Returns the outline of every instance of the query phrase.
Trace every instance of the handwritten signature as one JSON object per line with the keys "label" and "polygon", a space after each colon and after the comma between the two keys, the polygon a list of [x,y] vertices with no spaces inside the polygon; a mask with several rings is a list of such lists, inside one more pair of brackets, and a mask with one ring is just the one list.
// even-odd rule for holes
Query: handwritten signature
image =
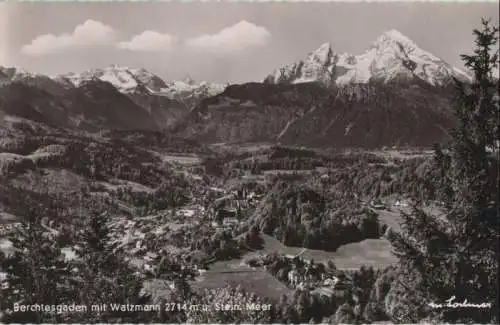
{"label": "handwritten signature", "polygon": [[432,302],[428,304],[431,308],[437,308],[435,309],[446,308],[491,308],[493,304],[489,303],[471,303],[466,300],[465,298],[463,302],[455,302],[453,301],[457,298],[453,295],[452,297],[445,301],[445,303],[436,303]]}

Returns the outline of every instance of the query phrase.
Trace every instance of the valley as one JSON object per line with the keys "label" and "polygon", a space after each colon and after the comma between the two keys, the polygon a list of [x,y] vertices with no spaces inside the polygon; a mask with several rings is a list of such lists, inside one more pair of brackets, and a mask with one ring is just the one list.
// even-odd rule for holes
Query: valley
{"label": "valley", "polygon": [[[173,291],[173,280],[166,281],[160,269],[163,258],[172,259],[193,270],[193,278],[189,282],[192,289],[200,292],[236,285],[272,301],[294,294],[294,288],[278,279],[262,267],[250,267],[246,261],[271,254],[296,257],[306,262],[331,263],[341,272],[352,272],[362,267],[383,270],[398,261],[391,253],[391,244],[378,229],[386,225],[397,230],[400,220],[398,212],[368,208],[373,197],[395,200],[391,187],[400,186],[396,173],[392,175],[392,185],[377,177],[372,178],[373,172],[394,169],[394,160],[400,161],[400,169],[405,164],[414,173],[410,163],[428,157],[428,153],[418,150],[420,154],[402,152],[397,158],[389,150],[331,153],[322,149],[303,149],[265,144],[247,144],[207,146],[185,142],[182,146],[175,142],[147,146],[149,135],[138,131],[120,133],[120,139],[104,135],[81,136],[71,131],[60,136],[49,130],[46,134],[38,133],[39,139],[31,138],[28,148],[11,135],[17,154],[4,152],[1,203],[3,219],[1,246],[4,256],[15,252],[9,236],[23,218],[23,197],[33,196],[49,209],[43,217],[44,228],[65,243],[61,246],[64,259],[70,262],[78,258],[70,240],[93,211],[105,211],[111,231],[111,241],[124,251],[131,268],[145,277],[144,288],[157,299],[163,299]],[[262,223],[272,211],[269,204],[290,195],[310,196],[310,203],[302,202],[297,208],[310,209],[319,204],[317,212],[327,218],[337,210],[350,214],[348,219],[364,218],[363,211],[375,217],[373,227],[366,235],[359,233],[340,240],[338,248],[314,248],[319,244],[293,243],[288,246],[283,243],[284,238],[268,229]],[[310,227],[306,210],[294,212],[293,204],[280,212],[293,221],[299,229]],[[369,183],[358,185],[334,181],[343,174],[354,173],[350,180]],[[35,159],[33,152],[44,152],[45,156]],[[279,189],[284,183],[291,187],[283,192]],[[330,182],[335,182],[339,188],[330,187]],[[59,208],[54,207],[53,199],[58,201]],[[363,168],[374,169],[364,173]],[[7,130],[11,122],[7,119]]]}
{"label": "valley", "polygon": [[[145,69],[117,65],[51,76],[0,66],[0,320],[9,322],[252,323],[358,323],[414,321],[435,314],[425,303],[443,293],[427,296],[427,292],[443,287],[446,294],[454,292],[449,285],[462,279],[447,270],[465,262],[470,269],[478,265],[484,270],[483,288],[491,284],[492,246],[465,261],[462,243],[470,228],[490,240],[493,229],[496,186],[498,163],[493,131],[482,132],[493,125],[491,115],[471,121],[460,105],[469,105],[474,92],[490,82],[487,78],[477,85],[472,77],[421,48],[398,31],[390,30],[379,36],[362,54],[336,53],[330,43],[323,44],[303,60],[279,67],[258,82],[223,84],[191,80],[165,80]],[[15,313],[9,306],[20,302],[32,304],[89,303],[203,305],[266,305],[265,311],[182,308],[172,311],[141,312],[99,311],[81,314]],[[456,100],[458,88],[470,96],[460,104]],[[475,129],[481,140],[468,138],[469,129]],[[252,25],[242,21],[239,28]]]}

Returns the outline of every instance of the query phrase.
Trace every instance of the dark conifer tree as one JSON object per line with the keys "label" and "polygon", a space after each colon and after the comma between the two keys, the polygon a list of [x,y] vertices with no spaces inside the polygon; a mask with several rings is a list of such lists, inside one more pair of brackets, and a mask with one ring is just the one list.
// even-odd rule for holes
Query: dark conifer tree
{"label": "dark conifer tree", "polygon": [[[398,321],[413,322],[425,317],[439,321],[462,322],[491,322],[496,320],[498,241],[498,158],[491,153],[498,152],[498,119],[499,115],[498,94],[498,80],[491,75],[498,62],[498,52],[492,53],[498,42],[498,28],[483,20],[481,30],[473,30],[476,37],[474,54],[461,56],[465,64],[474,74],[473,83],[463,83],[456,80],[458,96],[456,109],[457,125],[451,132],[452,138],[448,145],[436,149],[440,200],[444,201],[445,211],[444,216],[440,218],[425,212],[417,205],[412,213],[404,216],[403,235],[394,237],[393,243],[400,258],[399,275],[394,291],[408,291],[408,295],[420,295],[422,303],[405,313],[405,318]],[[431,308],[429,302],[442,303],[455,296],[454,302],[491,303],[491,308]]]}
{"label": "dark conifer tree", "polygon": [[2,285],[2,322],[9,323],[23,323],[30,322],[35,323],[64,321],[65,315],[41,311],[14,311],[15,304],[33,306],[38,304],[51,305],[66,304],[71,303],[70,270],[53,235],[43,227],[42,218],[47,215],[47,209],[40,197],[32,197],[27,195],[17,198],[19,205],[19,215],[23,218],[21,224],[15,228],[14,232],[8,239],[12,242],[14,252],[6,256],[2,262],[2,269],[8,274]]}
{"label": "dark conifer tree", "polygon": [[[77,253],[79,259],[78,266],[80,282],[78,289],[81,302],[89,307],[87,315],[83,315],[82,321],[88,322],[93,321],[138,321],[144,316],[139,313],[125,312],[127,313],[114,312],[109,308],[110,304],[124,305],[129,304],[146,303],[141,292],[142,286],[142,279],[127,263],[123,249],[117,243],[112,241],[108,215],[98,208],[93,208],[83,230],[79,233]],[[94,304],[103,304],[108,305],[108,310],[100,312],[91,311],[90,306]]]}

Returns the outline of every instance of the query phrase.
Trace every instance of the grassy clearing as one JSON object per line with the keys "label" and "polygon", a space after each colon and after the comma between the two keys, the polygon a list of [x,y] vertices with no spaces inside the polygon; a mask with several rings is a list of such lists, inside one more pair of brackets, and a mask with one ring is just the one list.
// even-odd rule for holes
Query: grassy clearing
{"label": "grassy clearing", "polygon": [[228,261],[220,261],[210,265],[210,269],[201,276],[197,281],[192,284],[194,288],[201,289],[211,289],[224,287],[229,284],[240,285],[246,290],[271,299],[279,299],[282,293],[288,294],[292,291],[263,269],[249,267],[243,264],[241,259]]}
{"label": "grassy clearing", "polygon": [[218,144],[213,144],[209,146],[212,150],[218,151],[216,150],[229,150],[235,152],[239,154],[244,153],[255,153],[265,149],[271,148],[275,144],[267,143],[216,143]]}
{"label": "grassy clearing", "polygon": [[284,170],[267,170],[263,171],[263,174],[266,175],[277,175],[281,174],[292,175],[298,174],[303,175],[309,174],[314,170],[286,170],[282,169]]}
{"label": "grassy clearing", "polygon": [[187,166],[200,164],[202,161],[199,157],[191,156],[171,155],[163,155],[162,158],[164,162],[173,163],[174,163]]}
{"label": "grassy clearing", "polygon": [[338,269],[357,269],[364,265],[376,268],[382,268],[391,265],[397,261],[396,257],[392,253],[392,248],[390,243],[385,239],[367,239],[357,243],[353,243],[341,246],[337,251],[333,252],[318,250],[305,249],[298,247],[291,247],[285,246],[273,237],[266,235],[262,235],[264,242],[264,252],[268,253],[277,252],[283,254],[296,255],[303,251],[300,255],[304,259],[308,260],[312,259],[317,262],[326,262],[329,260],[333,260]]}
{"label": "grassy clearing", "polygon": [[392,247],[389,241],[385,239],[367,239],[361,242],[349,244],[340,247],[335,253],[334,259],[335,263],[339,269],[357,269],[364,265],[367,266],[371,266],[376,269],[384,268],[397,262],[397,258],[392,253]]}
{"label": "grassy clearing", "polygon": [[65,193],[74,191],[82,188],[88,186],[89,181],[83,177],[71,171],[55,168],[46,168],[36,171],[29,170],[22,174],[18,175],[11,180],[11,184],[37,192],[43,192],[48,190],[51,193]]}
{"label": "grassy clearing", "polygon": [[[376,211],[379,215],[380,222],[386,224],[396,231],[401,231],[401,224],[403,220],[401,213],[407,213],[407,214],[411,213],[411,208],[407,207],[394,208],[394,211],[380,210]],[[429,214],[442,221],[446,222],[445,211],[441,208],[432,204],[422,206],[423,211]]]}
{"label": "grassy clearing", "polygon": [[4,253],[6,255],[8,255],[14,252],[14,250],[13,243],[9,240],[6,238],[0,238],[0,251]]}
{"label": "grassy clearing", "polygon": [[[19,218],[9,213],[0,211],[0,225],[5,224],[11,224],[11,223],[19,221]],[[2,208],[0,205],[0,209]]]}
{"label": "grassy clearing", "polygon": [[401,213],[398,211],[392,211],[383,210],[379,211],[375,211],[379,214],[379,219],[380,223],[385,224],[386,224],[394,230],[396,231],[400,231],[401,229],[401,221],[402,223]]}
{"label": "grassy clearing", "polygon": [[361,242],[345,245],[341,247],[335,252],[330,252],[318,250],[311,250],[298,247],[286,247],[273,237],[263,234],[264,244],[263,250],[250,253],[237,260],[225,261],[220,261],[211,265],[209,270],[192,283],[193,287],[198,289],[211,288],[219,288],[229,284],[240,284],[247,290],[272,299],[278,299],[282,293],[289,295],[292,291],[263,269],[250,267],[244,264],[243,260],[255,255],[275,252],[290,255],[296,255],[300,253],[301,257],[307,260],[313,259],[317,262],[326,262],[329,260],[333,260],[337,268],[346,270],[353,269],[358,269],[362,266],[371,266],[377,269],[386,267],[393,264],[397,261],[396,257],[392,254],[392,249],[390,243],[384,239],[368,239]]}

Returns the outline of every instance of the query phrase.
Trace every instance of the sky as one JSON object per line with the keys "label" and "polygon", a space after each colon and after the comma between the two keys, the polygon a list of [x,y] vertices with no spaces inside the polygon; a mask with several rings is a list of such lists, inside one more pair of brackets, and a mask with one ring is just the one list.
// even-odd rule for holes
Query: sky
{"label": "sky", "polygon": [[474,39],[471,30],[479,26],[481,17],[491,18],[497,26],[499,21],[498,2],[471,3],[407,2],[380,3],[372,2],[346,3],[289,3],[266,2],[262,3],[200,2],[132,2],[14,3],[0,3],[0,65],[21,67],[29,71],[51,75],[101,68],[114,64],[147,69],[166,80],[173,80],[188,77],[198,80],[235,83],[262,80],[277,67],[306,58],[307,54],[326,42],[332,43],[334,52],[360,54],[385,31],[395,29],[414,41],[423,49],[459,68],[463,67],[459,55],[471,51]]}

